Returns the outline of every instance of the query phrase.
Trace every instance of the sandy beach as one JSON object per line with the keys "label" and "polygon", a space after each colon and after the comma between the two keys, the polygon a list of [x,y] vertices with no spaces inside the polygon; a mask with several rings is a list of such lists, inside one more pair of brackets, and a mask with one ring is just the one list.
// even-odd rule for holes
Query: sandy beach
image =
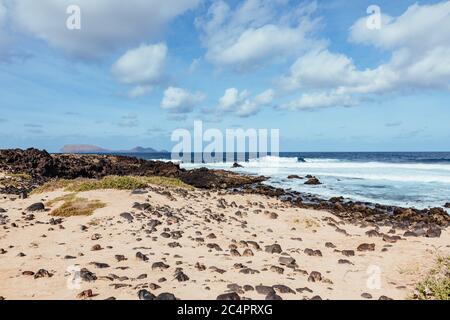
{"label": "sandy beach", "polygon": [[[82,199],[100,201],[105,206],[95,210],[91,216],[51,217],[62,201],[50,201],[72,193],[61,190],[34,194],[25,199],[11,200],[10,196],[1,196],[0,255],[0,296],[6,299],[138,299],[145,291],[156,296],[168,292],[179,299],[214,299],[223,294],[222,298],[238,295],[242,299],[387,299],[406,299],[412,296],[415,286],[434,265],[437,258],[450,256],[450,232],[444,228],[439,238],[404,237],[404,230],[349,223],[326,211],[298,208],[287,202],[263,195],[233,194],[229,192],[151,186],[140,191],[98,190],[76,193]],[[26,209],[34,203],[44,203],[45,209],[36,211]]]}

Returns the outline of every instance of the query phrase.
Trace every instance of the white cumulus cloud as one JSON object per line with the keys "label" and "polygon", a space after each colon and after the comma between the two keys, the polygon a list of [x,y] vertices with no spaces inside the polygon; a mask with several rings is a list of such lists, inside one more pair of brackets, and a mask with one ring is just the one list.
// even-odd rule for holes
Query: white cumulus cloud
{"label": "white cumulus cloud", "polygon": [[[213,2],[205,16],[197,18],[196,23],[197,28],[202,32],[202,43],[207,48],[206,59],[219,66],[232,66],[238,69],[251,68],[265,59],[275,60],[298,53],[318,43],[307,36],[311,32],[316,28],[317,21],[311,19],[309,15],[314,11],[313,6],[298,6],[296,10],[288,11],[287,1],[251,0],[247,0],[240,3],[235,8],[231,8],[226,2],[218,0]],[[285,11],[279,14],[280,10]]]}
{"label": "white cumulus cloud", "polygon": [[197,105],[205,99],[205,95],[199,92],[195,93],[191,93],[185,89],[174,87],[170,87],[165,90],[163,98],[161,102],[161,107],[167,110],[172,113],[188,113],[192,111]]}
{"label": "white cumulus cloud", "polygon": [[[159,35],[166,24],[178,16],[198,5],[199,0],[131,0],[127,1],[117,0],[79,0],[75,2],[71,0],[11,0],[12,6],[12,12],[11,17],[14,23],[21,29],[47,42],[53,47],[64,50],[69,55],[86,59],[98,59],[114,50],[129,46],[134,46]],[[66,26],[66,21],[69,16],[66,11],[68,6],[75,4],[81,8],[81,30],[69,30]]]}

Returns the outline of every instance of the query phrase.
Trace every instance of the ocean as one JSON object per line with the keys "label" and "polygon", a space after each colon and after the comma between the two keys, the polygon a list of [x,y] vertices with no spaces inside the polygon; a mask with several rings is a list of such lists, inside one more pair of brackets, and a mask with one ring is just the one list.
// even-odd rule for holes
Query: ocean
{"label": "ocean", "polygon": [[[270,156],[258,158],[250,158],[245,154],[245,160],[238,163],[244,167],[231,169],[234,161],[226,162],[222,161],[213,163],[180,163],[181,167],[188,169],[203,167],[214,169],[225,169],[248,174],[264,175],[269,178],[265,183],[272,186],[317,195],[323,198],[342,196],[351,200],[422,209],[432,207],[443,207],[445,203],[450,202],[450,152],[390,152],[326,153],[287,152],[280,153],[278,157]],[[301,176],[310,175],[316,176],[324,184],[316,186],[304,185],[305,180],[293,179],[288,179],[288,175],[297,175]],[[165,161],[170,160],[170,153],[161,153],[157,154],[131,154],[140,158]]]}

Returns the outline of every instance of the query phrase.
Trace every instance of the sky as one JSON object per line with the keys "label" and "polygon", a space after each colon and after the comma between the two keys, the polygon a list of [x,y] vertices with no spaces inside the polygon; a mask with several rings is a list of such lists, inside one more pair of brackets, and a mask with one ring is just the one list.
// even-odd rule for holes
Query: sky
{"label": "sky", "polygon": [[170,150],[174,144],[170,139],[173,130],[180,128],[192,129],[195,120],[202,120],[205,128],[280,129],[281,151],[450,151],[450,1],[431,1],[323,0],[311,1],[277,0],[214,1],[206,0],[96,0],[0,0],[0,148],[35,147],[55,152],[66,144],[90,144],[109,149],[127,149],[138,146]]}

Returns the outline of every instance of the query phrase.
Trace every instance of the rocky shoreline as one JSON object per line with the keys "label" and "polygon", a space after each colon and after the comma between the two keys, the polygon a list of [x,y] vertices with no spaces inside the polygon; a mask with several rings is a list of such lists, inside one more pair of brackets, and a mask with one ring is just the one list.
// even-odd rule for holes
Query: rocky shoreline
{"label": "rocky shoreline", "polygon": [[[355,202],[339,197],[328,199],[322,199],[314,195],[276,188],[263,184],[266,177],[242,175],[223,170],[213,170],[202,168],[188,171],[171,162],[149,161],[126,156],[108,155],[84,155],[62,154],[51,155],[45,151],[35,149],[0,150],[0,171],[15,174],[27,175],[29,179],[24,179],[13,186],[0,186],[0,193],[25,195],[35,188],[52,179],[99,178],[111,175],[159,176],[177,178],[186,183],[197,188],[213,190],[217,189],[232,193],[257,194],[277,198],[300,208],[329,211],[345,221],[363,226],[373,226],[378,228],[382,226],[389,226],[393,229],[404,230],[403,237],[439,237],[442,230],[450,226],[450,215],[442,208],[433,208],[420,210],[413,208],[406,208],[362,202]],[[383,237],[386,242],[394,242],[401,239],[389,235],[373,232],[373,236]]]}

